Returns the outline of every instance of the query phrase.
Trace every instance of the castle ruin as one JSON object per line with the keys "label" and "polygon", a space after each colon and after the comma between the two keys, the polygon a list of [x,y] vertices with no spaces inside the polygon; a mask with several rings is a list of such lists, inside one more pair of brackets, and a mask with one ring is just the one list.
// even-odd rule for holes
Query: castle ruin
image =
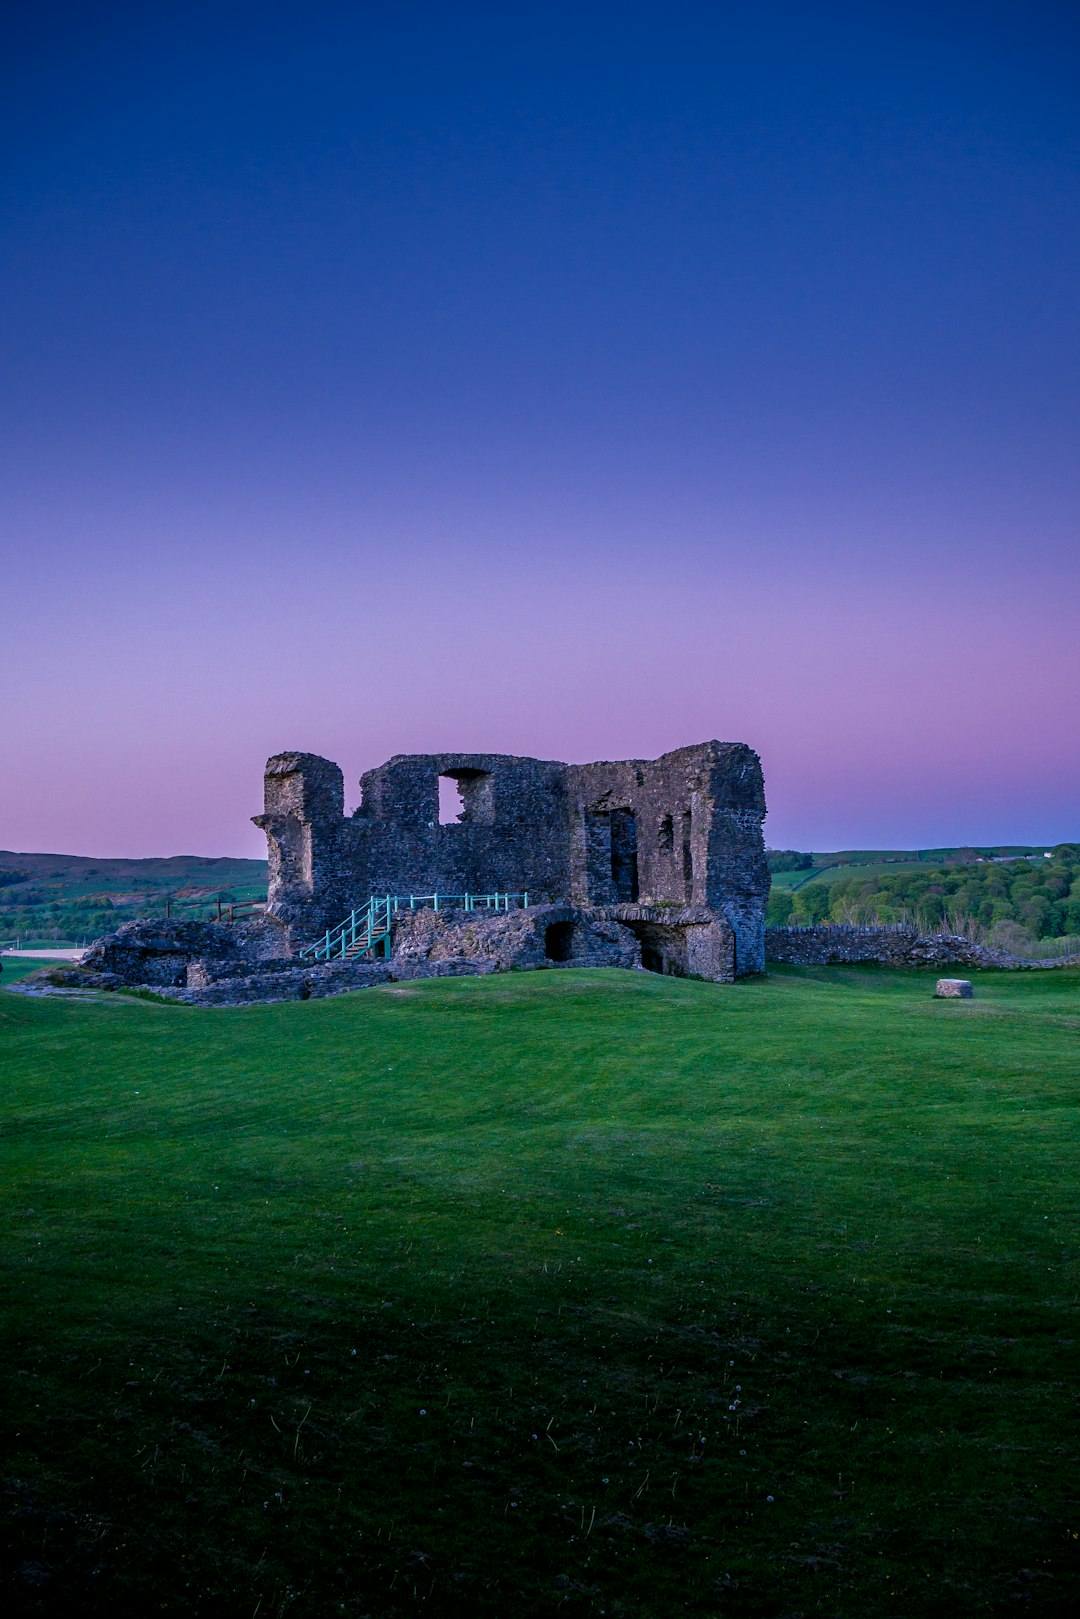
{"label": "castle ruin", "polygon": [[[400,755],[362,776],[360,806],[346,817],[342,771],[336,764],[310,753],[278,753],[266,766],[264,813],[252,819],[267,835],[269,863],[268,915],[286,926],[294,950],[317,938],[374,895],[528,893],[527,921],[488,918],[488,930],[504,939],[502,966],[611,962],[724,981],[764,970],[764,909],[769,889],[762,831],[765,806],[761,762],[749,746],[712,741],[672,751],[657,759],[575,765],[515,756],[480,754]],[[451,910],[437,921],[408,912],[395,923],[393,956],[440,948],[433,934],[465,925]],[[440,819],[440,779],[455,799],[453,817]],[[483,953],[483,922],[469,916],[471,946]]]}
{"label": "castle ruin", "polygon": [[[723,982],[765,970],[764,912],[770,884],[762,835],[765,806],[760,760],[747,746],[710,741],[655,759],[575,765],[503,755],[451,754],[398,756],[361,777],[362,802],[346,817],[342,772],[336,764],[309,753],[279,753],[266,763],[264,813],[252,819],[268,836],[268,905],[230,922],[143,918],[97,940],[78,966],[52,967],[35,976],[64,991],[138,986],[187,1004],[225,1006],[329,996],[396,981],[562,966],[638,968]],[[882,961],[894,966],[1032,968],[1076,964],[1075,955],[1051,961],[1006,957],[966,939],[893,927],[833,927],[771,929],[768,959],[800,963]]]}

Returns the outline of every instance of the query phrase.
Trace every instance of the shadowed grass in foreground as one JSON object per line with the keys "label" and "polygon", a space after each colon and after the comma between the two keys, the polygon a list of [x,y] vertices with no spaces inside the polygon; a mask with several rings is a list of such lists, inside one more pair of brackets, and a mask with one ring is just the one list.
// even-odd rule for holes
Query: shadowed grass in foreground
{"label": "shadowed grass in foreground", "polygon": [[1070,1611],[1079,1593],[1075,1426],[1076,1168],[1080,974],[978,975],[974,1003],[934,1003],[931,977],[866,969],[788,970],[733,988],[614,972],[559,972],[393,986],[327,1001],[213,1012],[116,998],[94,1004],[0,996],[6,1142],[3,1149],[6,1580],[20,1613],[349,1614],[864,1615]]}

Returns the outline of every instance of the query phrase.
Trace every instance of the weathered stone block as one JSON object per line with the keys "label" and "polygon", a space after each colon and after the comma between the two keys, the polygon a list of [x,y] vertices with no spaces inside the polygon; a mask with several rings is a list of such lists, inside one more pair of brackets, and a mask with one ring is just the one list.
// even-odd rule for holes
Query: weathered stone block
{"label": "weathered stone block", "polygon": [[957,978],[942,978],[937,981],[935,989],[935,998],[972,998],[974,993],[971,981]]}
{"label": "weathered stone block", "polygon": [[235,961],[240,955],[237,937],[229,927],[207,922],[158,920],[140,920],[123,925],[115,932],[96,941],[82,959],[80,966],[89,973],[115,973],[124,983],[164,987],[176,987],[185,984],[188,962],[200,957],[211,957]]}
{"label": "weathered stone block", "polygon": [[695,976],[716,982],[733,982],[736,976],[736,932],[727,919],[704,906],[681,907],[662,904],[618,905],[598,914],[617,920],[629,930],[639,943],[642,963],[647,969],[666,974]]}

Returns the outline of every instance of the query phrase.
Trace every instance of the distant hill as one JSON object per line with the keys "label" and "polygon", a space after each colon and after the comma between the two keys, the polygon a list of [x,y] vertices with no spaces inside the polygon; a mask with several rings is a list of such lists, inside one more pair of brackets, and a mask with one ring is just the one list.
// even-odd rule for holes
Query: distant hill
{"label": "distant hill", "polygon": [[1037,845],[999,846],[962,846],[915,850],[846,850],[831,852],[813,852],[810,868],[772,872],[772,889],[793,892],[810,882],[833,882],[852,875],[873,876],[893,874],[905,870],[933,869],[1017,858],[1038,859],[1055,847],[1051,842]]}
{"label": "distant hill", "polygon": [[103,859],[85,856],[0,850],[0,944],[19,937],[25,941],[69,940],[74,943],[100,935],[137,916],[165,915],[167,905],[172,913],[204,918],[216,915],[219,898],[225,904],[265,900],[268,868],[264,860],[183,855],[144,859]]}

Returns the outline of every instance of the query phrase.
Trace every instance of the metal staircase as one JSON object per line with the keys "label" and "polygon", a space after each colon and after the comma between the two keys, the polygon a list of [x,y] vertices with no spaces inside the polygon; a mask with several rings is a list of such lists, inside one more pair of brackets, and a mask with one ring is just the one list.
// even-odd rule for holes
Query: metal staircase
{"label": "metal staircase", "polygon": [[300,958],[322,961],[360,959],[366,957],[389,957],[393,919],[401,910],[432,909],[499,912],[528,907],[528,894],[497,893],[485,895],[466,895],[372,896],[366,904],[353,910],[344,921],[328,931],[323,938],[299,951]]}

